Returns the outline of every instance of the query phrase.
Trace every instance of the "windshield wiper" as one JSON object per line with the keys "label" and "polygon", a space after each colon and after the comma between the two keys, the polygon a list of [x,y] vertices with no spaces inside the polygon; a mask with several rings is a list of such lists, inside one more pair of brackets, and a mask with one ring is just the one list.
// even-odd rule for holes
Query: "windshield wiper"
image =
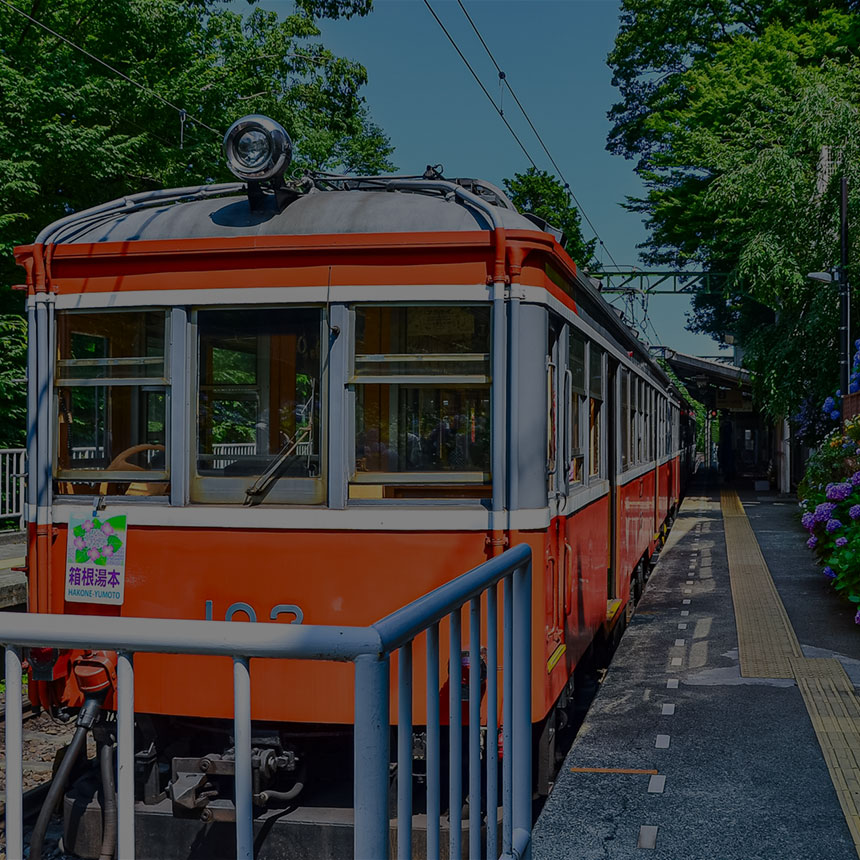
{"label": "windshield wiper", "polygon": [[303,409],[304,414],[309,415],[309,423],[297,431],[294,437],[287,436],[287,440],[283,447],[277,452],[267,467],[254,483],[245,490],[244,506],[254,506],[262,502],[271,490],[289,460],[295,453],[302,443],[307,443],[309,453],[313,436],[313,407],[315,383],[315,379],[312,383],[310,397],[305,403]]}

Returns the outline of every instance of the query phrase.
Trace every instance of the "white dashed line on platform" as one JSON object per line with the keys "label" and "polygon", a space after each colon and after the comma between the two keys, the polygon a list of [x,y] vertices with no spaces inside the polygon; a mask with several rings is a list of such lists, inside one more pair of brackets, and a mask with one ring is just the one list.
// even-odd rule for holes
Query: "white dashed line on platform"
{"label": "white dashed line on platform", "polygon": [[666,778],[665,775],[651,775],[648,786],[648,793],[656,794],[664,792]]}
{"label": "white dashed line on platform", "polygon": [[670,745],[670,735],[666,734],[658,734],[656,737],[655,748],[662,749],[668,749]]}
{"label": "white dashed line on platform", "polygon": [[667,689],[677,689],[679,685],[679,681],[677,678],[667,679]]}
{"label": "white dashed line on platform", "polygon": [[637,847],[641,849],[650,849],[652,850],[656,848],[657,830],[659,829],[655,826],[643,825],[640,828]]}
{"label": "white dashed line on platform", "polygon": [[661,715],[666,716],[674,715],[675,711],[675,703],[666,703],[668,704],[663,704],[662,708]]}

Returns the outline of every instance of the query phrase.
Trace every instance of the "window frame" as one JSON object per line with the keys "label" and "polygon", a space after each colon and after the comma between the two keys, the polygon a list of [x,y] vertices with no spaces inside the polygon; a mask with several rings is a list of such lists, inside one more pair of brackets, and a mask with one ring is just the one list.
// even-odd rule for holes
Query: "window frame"
{"label": "window frame", "polygon": [[[171,482],[173,455],[172,353],[171,346],[173,338],[173,317],[170,306],[94,308],[72,308],[55,311],[52,337],[51,448],[51,479],[54,484],[93,484],[93,495],[98,495],[98,485],[108,483],[161,484]],[[160,391],[164,393],[164,469],[127,471],[100,469],[59,469],[60,421],[59,390],[72,388],[134,388],[140,391]],[[76,379],[60,375],[61,368],[71,366],[72,358],[60,358],[59,331],[61,320],[78,316],[105,316],[113,314],[164,314],[163,355],[163,375],[159,377],[116,377]],[[133,359],[147,357],[126,357],[126,360],[97,359],[84,361],[91,362],[102,361],[105,363],[90,366],[114,366],[133,363]],[[64,494],[58,486],[52,493],[57,498],[75,498],[86,494]],[[165,501],[171,490],[163,494],[144,497]],[[141,364],[154,363],[145,360],[136,363]],[[121,493],[117,498],[130,498]]]}
{"label": "window frame", "polygon": [[[492,455],[494,445],[492,365],[494,330],[491,302],[423,301],[355,301],[348,304],[350,327],[345,383],[348,402],[343,441],[346,451],[346,473],[344,477],[347,505],[371,502],[375,503],[402,504],[415,499],[427,503],[446,503],[463,501],[456,494],[457,488],[482,489],[487,492],[471,501],[489,500],[492,490]],[[445,471],[357,472],[356,441],[357,433],[358,387],[362,385],[400,386],[407,388],[486,390],[490,404],[486,418],[489,430],[488,437],[490,441],[488,470]],[[487,374],[411,375],[402,373],[387,375],[361,375],[356,372],[357,352],[357,315],[361,308],[486,308],[489,319],[488,353],[439,353],[429,357],[438,361],[450,356],[452,365],[465,357],[475,360],[479,357],[487,361]],[[385,498],[384,491],[389,486],[408,488],[433,487],[426,498]],[[367,494],[353,487],[379,488],[381,495]],[[452,489],[449,496],[440,494],[447,485]],[[429,359],[424,356],[414,360],[415,365]],[[386,354],[393,357],[413,354]]]}
{"label": "window frame", "polygon": [[217,504],[242,505],[246,489],[253,484],[256,477],[252,475],[232,477],[212,475],[199,475],[198,470],[200,399],[200,331],[198,318],[200,312],[317,310],[319,313],[320,374],[319,403],[319,474],[311,477],[279,477],[260,505],[266,507],[327,506],[329,483],[328,467],[329,429],[328,425],[329,399],[329,364],[326,358],[329,333],[325,304],[315,302],[291,304],[268,304],[202,305],[192,307],[188,312],[189,351],[190,355],[189,376],[188,452],[186,466],[188,478],[188,504],[193,505],[206,505]]}

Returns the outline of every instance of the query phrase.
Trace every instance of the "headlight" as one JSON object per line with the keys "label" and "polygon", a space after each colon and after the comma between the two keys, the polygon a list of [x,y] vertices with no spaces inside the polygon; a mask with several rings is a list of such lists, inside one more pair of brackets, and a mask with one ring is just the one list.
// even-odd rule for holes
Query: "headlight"
{"label": "headlight", "polygon": [[285,129],[276,121],[261,115],[249,115],[238,120],[229,128],[224,138],[224,152],[230,170],[241,180],[265,180],[282,175],[290,164],[292,152],[292,143]]}

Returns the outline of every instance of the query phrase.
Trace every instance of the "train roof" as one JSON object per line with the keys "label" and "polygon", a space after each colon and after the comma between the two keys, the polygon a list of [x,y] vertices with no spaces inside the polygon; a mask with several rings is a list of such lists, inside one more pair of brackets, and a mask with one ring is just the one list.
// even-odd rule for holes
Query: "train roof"
{"label": "train roof", "polygon": [[[545,222],[519,213],[505,194],[489,183],[473,179],[436,183],[415,177],[340,178],[331,185],[310,182],[304,193],[293,194],[287,205],[280,205],[273,193],[261,198],[258,208],[252,208],[239,183],[162,192],[135,195],[64,218],[46,228],[35,241],[56,244],[79,244],[157,240],[250,237],[256,236],[471,231],[500,227],[508,229],[546,229]],[[466,189],[468,195],[458,196],[435,184]],[[474,205],[475,198],[485,205]]]}

